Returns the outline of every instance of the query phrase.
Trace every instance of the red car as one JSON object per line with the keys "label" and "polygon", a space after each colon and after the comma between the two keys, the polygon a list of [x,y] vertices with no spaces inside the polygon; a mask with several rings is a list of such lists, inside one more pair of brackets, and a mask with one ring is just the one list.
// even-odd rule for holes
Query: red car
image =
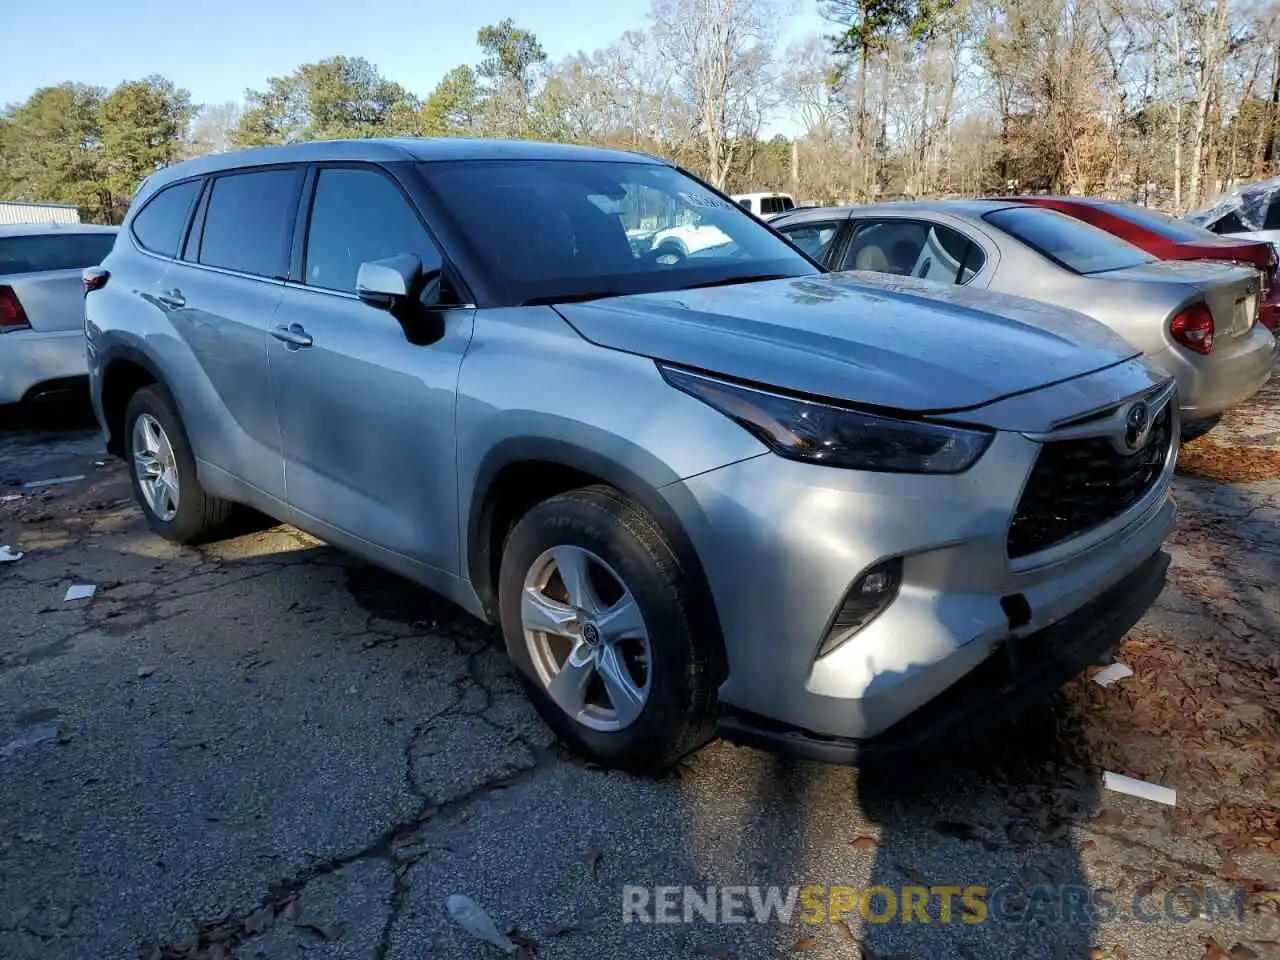
{"label": "red car", "polygon": [[1275,333],[1280,317],[1280,269],[1275,248],[1268,242],[1219,235],[1190,223],[1144,207],[1122,202],[1073,197],[1039,196],[1012,196],[998,199],[1050,208],[1081,220],[1121,238],[1162,259],[1226,261],[1256,266],[1262,274],[1262,295],[1258,313],[1258,320]]}

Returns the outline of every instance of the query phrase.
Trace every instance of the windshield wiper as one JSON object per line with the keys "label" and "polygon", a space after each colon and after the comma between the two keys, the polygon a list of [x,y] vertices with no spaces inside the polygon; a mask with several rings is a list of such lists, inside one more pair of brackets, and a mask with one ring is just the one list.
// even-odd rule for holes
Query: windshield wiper
{"label": "windshield wiper", "polygon": [[523,301],[522,305],[526,306],[581,302],[627,295],[624,291],[610,290],[612,291],[602,291],[546,295],[530,298]]}
{"label": "windshield wiper", "polygon": [[693,284],[680,288],[686,290],[749,283],[762,282],[783,279],[790,279],[793,275],[783,274],[759,274],[733,277],[724,279]]}

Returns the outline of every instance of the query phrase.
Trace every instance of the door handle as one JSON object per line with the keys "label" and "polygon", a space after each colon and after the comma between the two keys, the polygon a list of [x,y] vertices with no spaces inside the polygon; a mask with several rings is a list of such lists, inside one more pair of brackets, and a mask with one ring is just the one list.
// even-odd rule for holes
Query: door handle
{"label": "door handle", "polygon": [[185,306],[185,298],[179,289],[175,288],[170,290],[160,292],[156,297],[157,301],[166,306],[175,309]]}
{"label": "door handle", "polygon": [[313,344],[313,339],[299,323],[293,323],[287,326],[281,325],[275,326],[271,332],[272,337],[285,343],[288,348],[295,349],[309,347]]}

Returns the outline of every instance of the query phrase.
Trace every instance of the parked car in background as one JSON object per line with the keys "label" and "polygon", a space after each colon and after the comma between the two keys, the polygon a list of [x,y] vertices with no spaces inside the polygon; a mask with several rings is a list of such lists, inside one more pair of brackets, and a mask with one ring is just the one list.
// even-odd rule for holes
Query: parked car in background
{"label": "parked car in background", "polygon": [[1053,209],[1086,222],[1130,242],[1162,260],[1199,260],[1234,263],[1256,268],[1260,273],[1262,288],[1259,310],[1259,321],[1274,333],[1280,313],[1280,257],[1275,246],[1263,240],[1252,240],[1245,237],[1219,235],[1188,221],[1133,204],[1076,197],[1036,196],[1016,196],[999,199]]}
{"label": "parked car in background", "polygon": [[87,372],[85,356],[82,269],[100,263],[110,250],[117,232],[115,227],[70,224],[0,225],[0,404],[60,398],[85,383]]}
{"label": "parked car in background", "polygon": [[733,195],[732,199],[746,210],[761,219],[767,220],[796,208],[796,204],[791,194],[762,192]]}
{"label": "parked car in background", "polygon": [[[86,325],[94,403],[110,451],[127,459],[139,505],[155,533],[181,543],[213,535],[238,501],[438,590],[502,630],[510,656],[540,714],[573,748],[602,763],[648,770],[696,748],[715,732],[832,761],[916,747],[921,737],[965,735],[1056,687],[1112,647],[1157,596],[1165,577],[1179,421],[1173,381],[1108,329],[1076,313],[982,291],[902,290],[894,278],[830,276],[744,210],[662,160],[571,145],[454,140],[313,142],[205,157],[162,170],[146,184],[104,264],[87,272]],[[701,256],[671,259],[628,242],[627,231],[697,220],[729,239]]]}
{"label": "parked car in background", "polygon": [[1261,295],[1261,279],[1255,269],[1210,262],[1163,262],[1123,239],[1056,211],[1004,200],[917,202],[795,211],[770,224],[831,269],[876,271],[1017,294],[1083,312],[1110,326],[1178,381],[1181,409],[1187,418],[1208,418],[1252,396],[1270,377],[1277,341],[1270,331],[1256,323]]}
{"label": "parked car in background", "polygon": [[1280,245],[1280,176],[1246,186],[1205,208],[1188,214],[1185,219],[1216,234],[1264,241]]}

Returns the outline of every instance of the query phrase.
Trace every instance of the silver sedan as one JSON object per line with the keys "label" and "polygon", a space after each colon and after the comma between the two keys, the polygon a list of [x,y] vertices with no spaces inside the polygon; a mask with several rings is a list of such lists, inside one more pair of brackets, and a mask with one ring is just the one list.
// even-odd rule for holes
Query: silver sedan
{"label": "silver sedan", "polygon": [[937,282],[1001,291],[1075,309],[1108,325],[1177,379],[1183,418],[1210,418],[1250,397],[1269,380],[1277,341],[1257,320],[1260,289],[1256,270],[1204,262],[1160,261],[1128,242],[1056,211],[1001,201],[939,201],[795,210],[770,223],[810,255],[834,270],[888,273],[932,282],[918,285],[922,295],[937,296]]}

